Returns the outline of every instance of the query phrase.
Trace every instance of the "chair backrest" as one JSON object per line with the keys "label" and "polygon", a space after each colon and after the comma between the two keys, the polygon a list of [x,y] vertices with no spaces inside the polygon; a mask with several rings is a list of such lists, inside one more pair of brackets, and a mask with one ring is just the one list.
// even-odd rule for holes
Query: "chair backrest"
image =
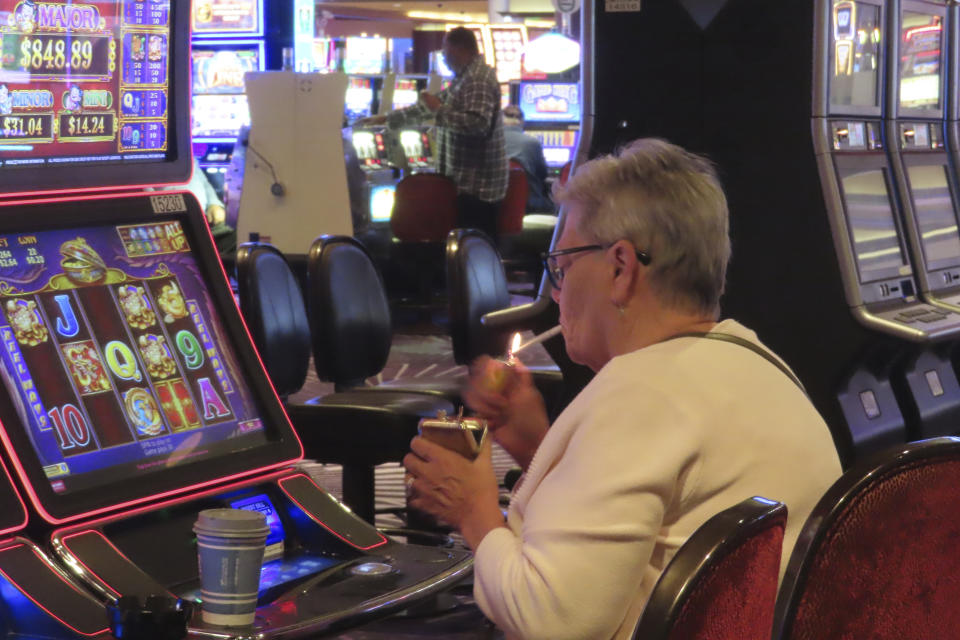
{"label": "chair backrest", "polygon": [[526,171],[520,163],[515,160],[510,160],[508,187],[504,200],[502,201],[498,217],[498,233],[503,234],[512,234],[521,232],[523,227],[523,218],[526,212],[526,208],[529,192],[529,185]]}
{"label": "chair backrest", "polygon": [[484,314],[510,306],[510,295],[507,288],[507,281],[499,252],[487,235],[477,229],[455,229],[448,235],[446,247],[446,258],[450,332],[452,340],[454,359],[458,364],[468,364],[481,354],[500,356],[506,351],[509,334],[503,331],[493,331],[480,322]]}
{"label": "chair backrest", "polygon": [[278,394],[284,396],[298,391],[304,383],[309,365],[310,332],[306,310],[301,290],[294,275],[281,252],[270,244],[252,242],[240,245],[237,254],[237,277],[240,306],[251,335]]}
{"label": "chair backrest", "polygon": [[391,216],[391,231],[397,239],[407,242],[443,242],[448,234],[455,226],[457,214],[456,205],[457,189],[455,183],[448,177],[439,174],[419,173],[406,176],[397,185],[394,196],[394,207]]}
{"label": "chair backrest", "polygon": [[308,303],[315,369],[320,380],[335,382],[337,390],[364,384],[365,379],[380,372],[387,362],[392,340],[391,314],[382,278],[369,253],[361,243],[352,237],[323,235],[316,239],[311,246],[308,259]]}
{"label": "chair backrest", "polygon": [[661,575],[652,592],[634,633],[635,640],[768,640],[772,628],[782,546],[787,510],[784,504],[754,496],[721,512],[707,521],[682,545]]}
{"label": "chair backrest", "polygon": [[960,500],[960,438],[939,438],[896,446],[857,463],[833,484],[809,515],[790,558],[777,603],[773,638],[780,639],[869,638],[873,640],[900,640],[904,638],[956,638],[960,627]]}
{"label": "chair backrest", "polygon": [[559,180],[560,184],[565,184],[567,181],[571,172],[572,163],[568,161],[569,162],[565,163],[561,169]]}

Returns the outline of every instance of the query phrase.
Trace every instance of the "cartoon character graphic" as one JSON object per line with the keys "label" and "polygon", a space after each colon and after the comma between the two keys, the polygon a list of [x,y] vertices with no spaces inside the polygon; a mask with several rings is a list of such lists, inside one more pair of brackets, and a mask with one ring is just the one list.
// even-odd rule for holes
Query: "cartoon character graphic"
{"label": "cartoon character graphic", "polygon": [[131,285],[124,285],[117,288],[119,302],[130,325],[138,329],[145,329],[155,324],[156,316],[148,301],[143,287]]}
{"label": "cartoon character graphic", "polygon": [[82,107],[83,90],[76,85],[72,85],[67,93],[64,94],[63,103],[64,108],[72,112],[81,112]]}
{"label": "cartoon character graphic", "polygon": [[18,299],[19,300],[7,300],[5,307],[6,316],[14,332],[18,343],[28,346],[35,346],[47,341],[49,333],[40,315],[35,301]]}
{"label": "cartoon character graphic", "polygon": [[165,323],[169,324],[178,319],[186,318],[188,312],[183,298],[176,282],[170,282],[163,285],[157,300],[159,306],[164,313],[163,319]]}
{"label": "cartoon character graphic", "polygon": [[163,379],[168,377],[176,371],[176,366],[164,337],[152,334],[146,334],[139,337],[138,344],[149,374],[155,379]]}
{"label": "cartoon character graphic", "polygon": [[147,56],[150,61],[158,61],[163,59],[164,53],[164,41],[162,37],[158,35],[150,35],[148,42],[148,51]]}
{"label": "cartoon character graphic", "polygon": [[109,391],[111,387],[101,360],[91,342],[85,341],[62,345],[61,349],[68,367],[81,395],[86,395]]}
{"label": "cartoon character graphic", "polygon": [[133,34],[131,37],[131,59],[135,61],[142,61],[145,56],[145,42],[146,36],[137,34]]}
{"label": "cartoon character graphic", "polygon": [[36,5],[34,0],[22,0],[15,8],[11,18],[11,25],[20,31],[25,34],[33,33],[36,27]]}
{"label": "cartoon character graphic", "polygon": [[137,387],[124,392],[123,396],[126,413],[140,436],[155,436],[161,434],[164,430],[160,412],[156,402],[152,395],[145,389]]}
{"label": "cartoon character graphic", "polygon": [[12,95],[6,85],[6,84],[0,84],[0,115],[7,115],[12,113],[13,103]]}

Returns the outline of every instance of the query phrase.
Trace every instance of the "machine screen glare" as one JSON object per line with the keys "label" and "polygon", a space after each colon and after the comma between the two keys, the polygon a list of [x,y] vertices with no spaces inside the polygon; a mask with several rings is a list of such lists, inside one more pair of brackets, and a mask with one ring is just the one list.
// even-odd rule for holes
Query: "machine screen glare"
{"label": "machine screen glare", "polygon": [[860,274],[861,282],[868,282],[886,276],[891,268],[905,266],[903,250],[890,201],[888,185],[884,172],[879,169],[870,169],[842,176],[842,186],[846,212],[853,239],[854,249]]}
{"label": "machine screen glare", "polygon": [[960,265],[960,236],[944,165],[908,166],[908,173],[917,221],[920,231],[925,261],[927,269],[940,268]]}

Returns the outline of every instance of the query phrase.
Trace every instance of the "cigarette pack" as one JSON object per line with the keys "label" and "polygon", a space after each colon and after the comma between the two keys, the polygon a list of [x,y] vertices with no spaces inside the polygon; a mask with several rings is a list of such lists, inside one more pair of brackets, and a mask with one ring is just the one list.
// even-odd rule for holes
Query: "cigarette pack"
{"label": "cigarette pack", "polygon": [[477,457],[487,435],[487,428],[486,421],[476,418],[462,417],[462,408],[457,416],[449,417],[441,411],[436,418],[423,418],[419,423],[419,433],[423,437],[471,460]]}

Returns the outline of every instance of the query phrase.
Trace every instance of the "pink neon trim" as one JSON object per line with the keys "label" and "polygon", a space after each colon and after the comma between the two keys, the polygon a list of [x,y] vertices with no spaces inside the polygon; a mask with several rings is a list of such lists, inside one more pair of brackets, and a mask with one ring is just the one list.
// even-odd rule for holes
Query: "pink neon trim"
{"label": "pink neon trim", "polygon": [[[54,614],[41,604],[28,593],[5,572],[0,568],[0,574],[11,584],[38,607],[55,619],[61,624],[74,632],[84,636],[92,637],[103,633],[109,630],[109,626],[92,633],[85,633],[75,628]],[[54,572],[55,576],[67,584],[67,586],[81,594],[86,595],[69,582],[63,579],[63,577]],[[0,553],[7,550],[16,548],[27,545],[21,544],[17,544],[0,550]],[[45,564],[43,557],[38,554],[35,548],[29,547],[32,552]]]}
{"label": "pink neon trim", "polygon": [[342,536],[316,517],[305,508],[294,498],[290,494],[283,485],[284,482],[295,478],[301,477],[305,478],[318,489],[322,490],[311,477],[304,474],[295,474],[278,480],[278,484],[290,500],[296,504],[299,508],[315,522],[320,525],[329,532],[349,545],[361,550],[367,550],[375,548],[387,543],[388,539],[377,530],[377,535],[381,538],[381,542],[366,547],[362,547]]}

